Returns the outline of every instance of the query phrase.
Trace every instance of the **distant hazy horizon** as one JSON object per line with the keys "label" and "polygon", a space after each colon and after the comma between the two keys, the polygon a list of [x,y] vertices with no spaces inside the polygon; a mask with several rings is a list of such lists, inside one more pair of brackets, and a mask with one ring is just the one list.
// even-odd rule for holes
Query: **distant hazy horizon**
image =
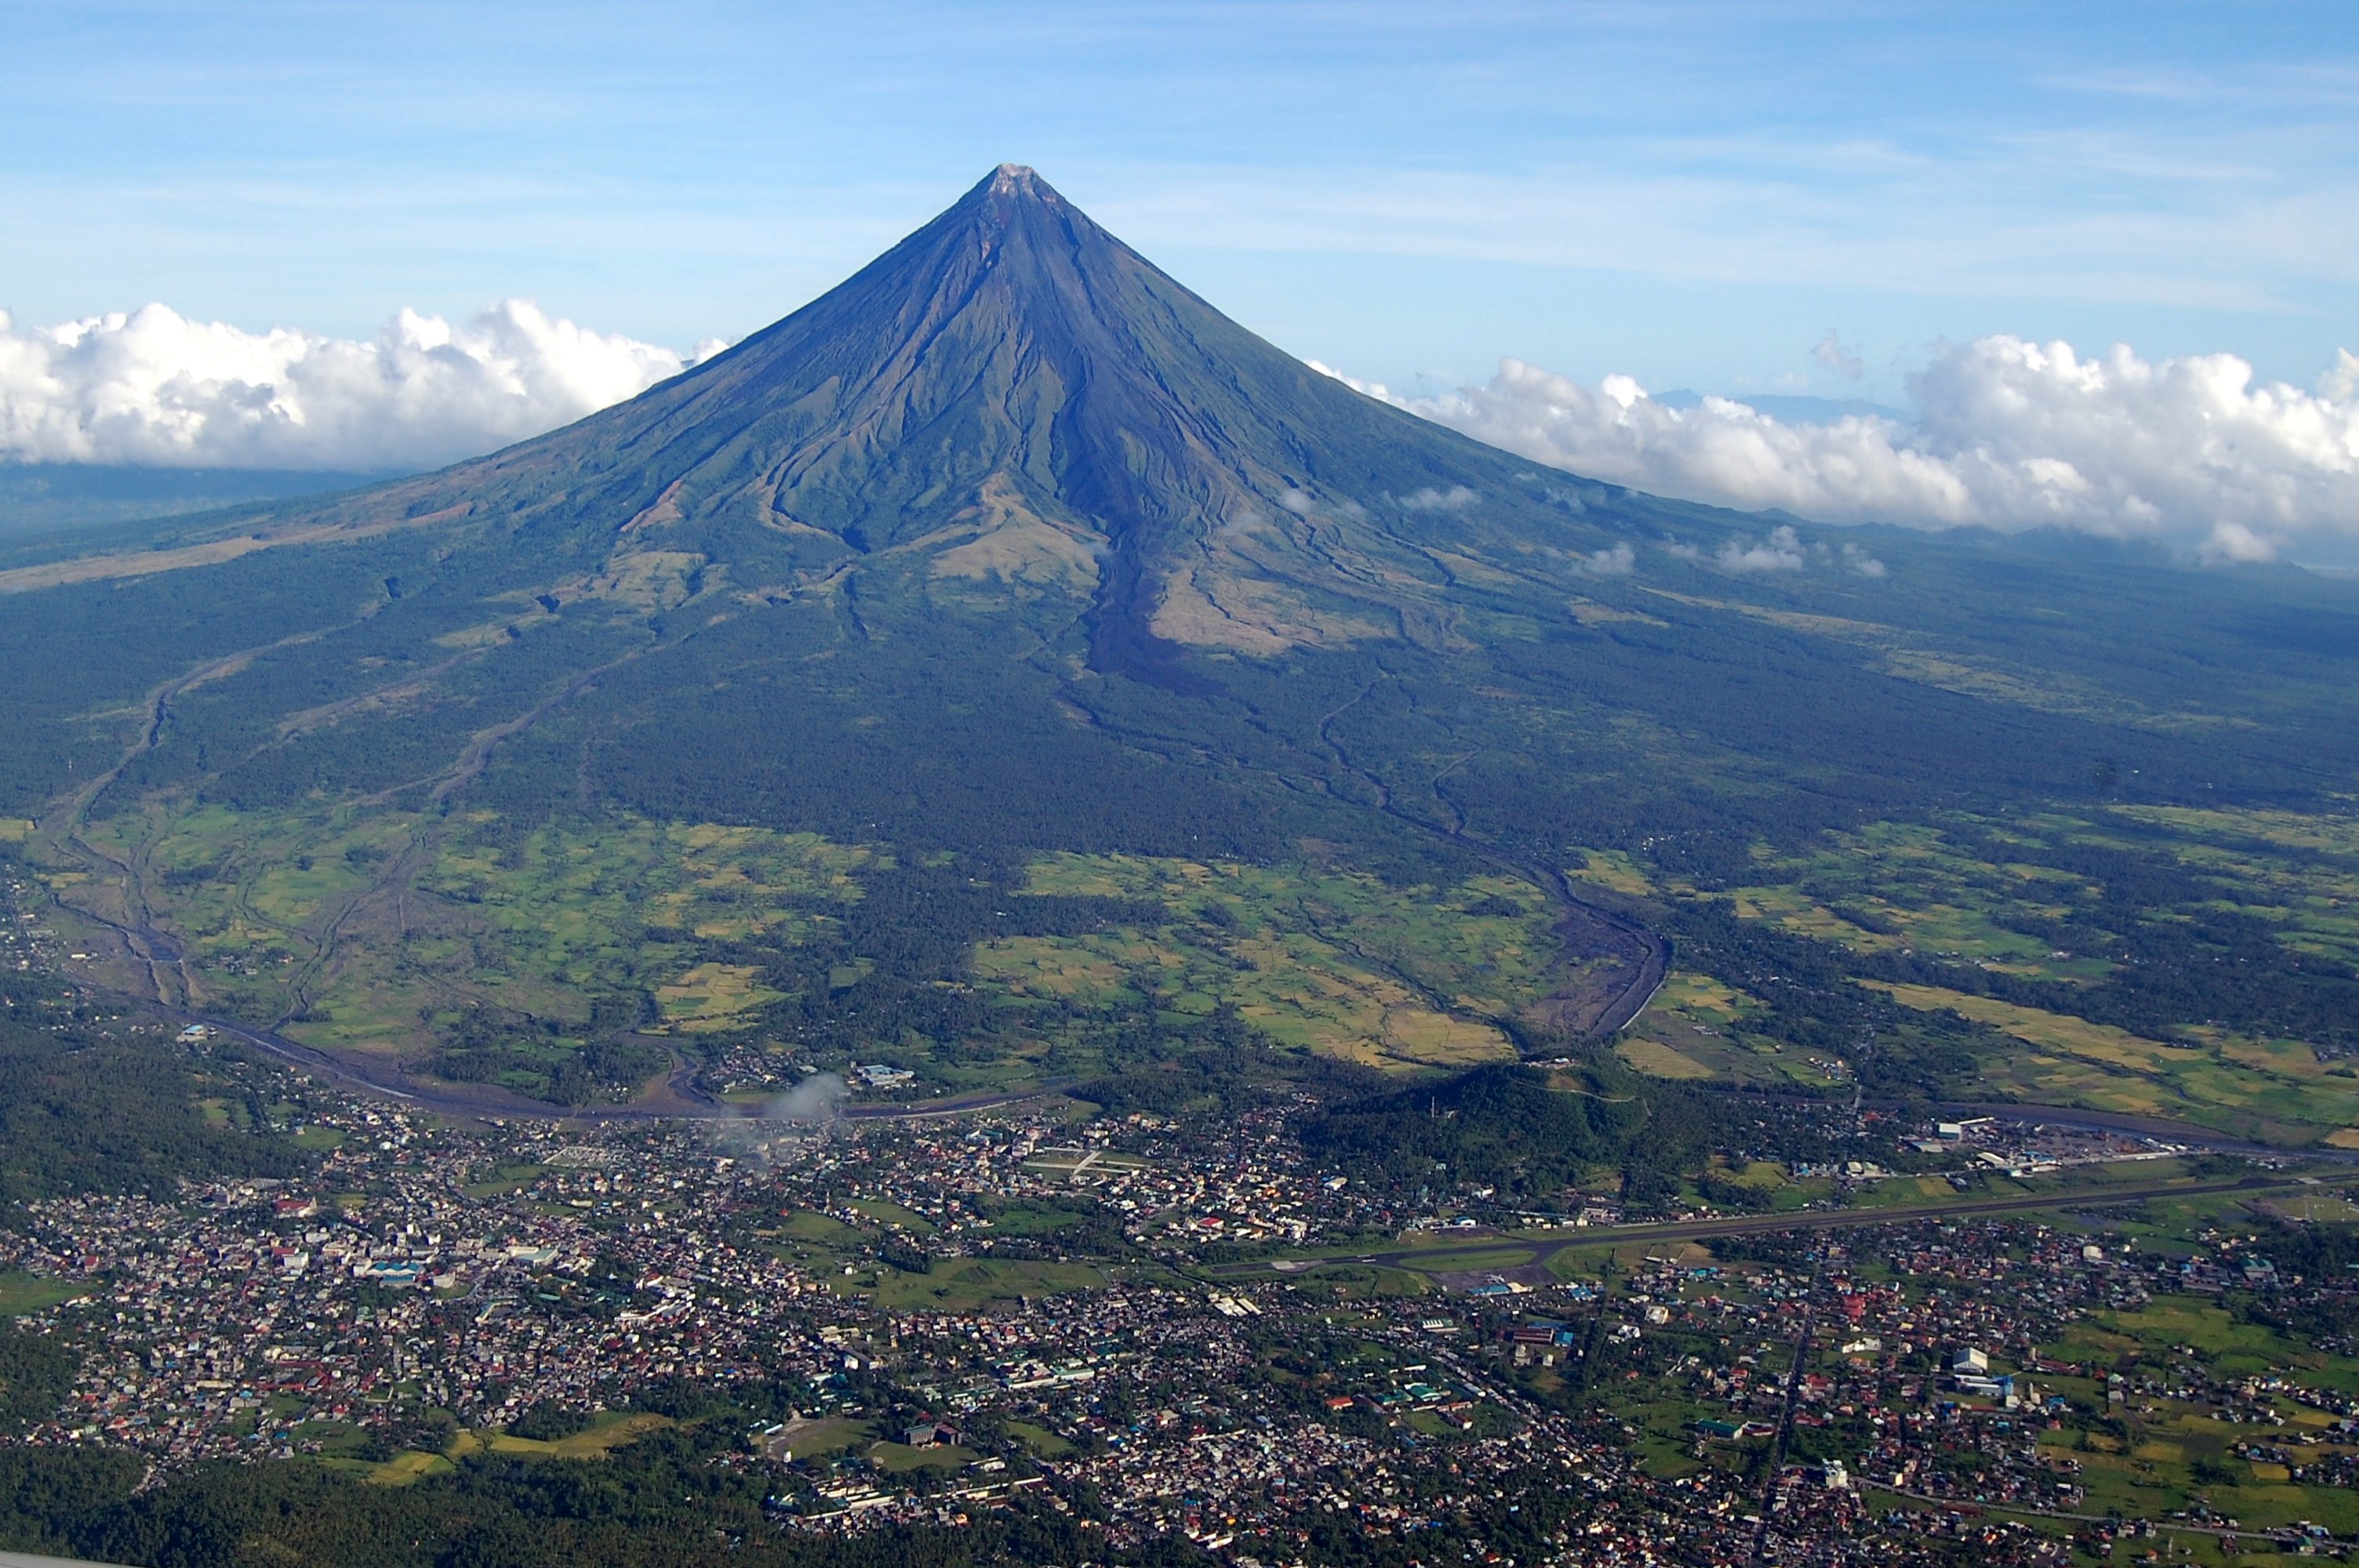
{"label": "distant hazy horizon", "polygon": [[[672,6],[398,4],[354,12],[242,0],[194,9],[134,0],[103,6],[16,7],[0,78],[0,136],[41,154],[0,171],[2,307],[23,327],[165,303],[190,319],[364,338],[402,308],[458,320],[511,296],[608,332],[675,346],[742,336],[820,294],[1003,160],[1024,161],[1230,314],[1292,352],[1426,395],[1483,379],[1510,355],[1584,381],[1624,373],[1652,387],[1897,398],[1930,346],[1997,333],[2167,357],[2229,351],[2269,379],[2307,385],[2358,337],[2359,15],[2343,5],[1877,6],[1406,5],[962,5],[911,0],[842,12],[708,2]],[[1848,351],[1831,362],[1811,350],[1832,330]]]}
{"label": "distant hazy horizon", "polygon": [[[2359,16],[2345,6],[1895,7],[1397,5],[951,6],[925,0],[834,13],[719,3],[671,7],[404,5],[351,13],[244,0],[198,10],[136,3],[18,11],[0,74],[0,134],[43,155],[1,172],[0,459],[216,468],[414,470],[498,447],[618,401],[821,295],[1005,159],[1024,161],[1182,282],[1291,354],[1533,458],[1680,496],[1841,521],[2071,526],[2256,560],[2358,535]],[[1745,400],[1764,419],[1663,395],[1677,389]],[[1794,397],[1855,406],[1861,417],[1830,426]]]}

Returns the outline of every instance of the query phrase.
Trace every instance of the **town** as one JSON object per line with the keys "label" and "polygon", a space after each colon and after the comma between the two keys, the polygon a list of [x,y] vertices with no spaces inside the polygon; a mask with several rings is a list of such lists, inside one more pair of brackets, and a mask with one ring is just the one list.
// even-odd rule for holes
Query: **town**
{"label": "town", "polygon": [[[1177,1536],[1245,1567],[1321,1560],[1332,1530],[1438,1543],[1480,1561],[1873,1563],[1947,1541],[1993,1562],[2060,1562],[2157,1549],[2345,1551],[2359,1523],[2306,1504],[2359,1473],[2359,1396],[2329,1350],[2261,1366],[2252,1346],[2351,1320],[2351,1275],[2309,1278],[2255,1247],[2249,1210],[2214,1200],[2178,1238],[2098,1210],[1910,1217],[1842,1231],[1793,1227],[1624,1244],[1610,1205],[1543,1225],[1382,1192],[1307,1157],[1283,1101],[1222,1121],[1096,1109],[1056,1096],[957,1115],[651,1123],[445,1119],[335,1091],[228,1049],[199,1027],[181,1043],[317,1159],[302,1176],[190,1184],[174,1198],[87,1194],[27,1201],[7,1217],[0,1270],[47,1292],[16,1325],[76,1347],[71,1390],[19,1443],[134,1450],[165,1476],[211,1460],[321,1465],[379,1483],[426,1480],[491,1453],[556,1464],[611,1462],[654,1430],[727,1425],[722,1465],[757,1476],[781,1534],[962,1522],[994,1508],[1070,1511],[1113,1550]],[[2187,1168],[2186,1152],[2117,1134],[2026,1133],[1985,1122],[1902,1130],[1957,1177],[2086,1161],[2112,1174]],[[2243,1488],[2277,1499],[2273,1516],[2246,1518],[2204,1498]],[[2157,1433],[2189,1457],[2186,1487],[2156,1474]],[[1873,1161],[1846,1161],[1855,1194],[1900,1179]]]}

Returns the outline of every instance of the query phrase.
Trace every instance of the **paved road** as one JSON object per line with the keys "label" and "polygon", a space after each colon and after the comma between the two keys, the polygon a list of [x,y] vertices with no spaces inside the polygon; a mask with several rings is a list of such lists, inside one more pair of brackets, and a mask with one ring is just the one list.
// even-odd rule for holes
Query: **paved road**
{"label": "paved road", "polygon": [[[1523,1268],[1545,1262],[1569,1249],[1712,1238],[1757,1233],[1828,1230],[2004,1213],[2110,1206],[2158,1197],[2277,1191],[2299,1188],[2305,1184],[2292,1176],[2249,1175],[2231,1181],[2170,1184],[2161,1183],[1988,1198],[1960,1198],[1954,1201],[1901,1207],[1737,1216],[1654,1224],[1582,1227],[1568,1231],[1474,1233],[1462,1248],[1430,1247],[1319,1259],[1312,1261],[1368,1263],[1427,1273],[1453,1271],[1452,1255],[1477,1258],[1514,1249],[1531,1255],[1515,1265],[1476,1264],[1476,1269]],[[1223,1266],[1212,1273],[1237,1273],[1268,1268],[1266,1262]]]}
{"label": "paved road", "polygon": [[1779,1476],[1783,1468],[1809,1366],[1811,1342],[1815,1330],[1819,1290],[1824,1272],[1825,1254],[1823,1249],[1813,1251],[1811,1275],[1804,1294],[1805,1307],[1795,1345],[1779,1420],[1766,1471],[1759,1507],[1760,1519],[1752,1548],[1756,1565],[1771,1563],[1770,1541],[1775,1512],[1772,1505]]}
{"label": "paved road", "polygon": [[[2081,1108],[2054,1108],[2006,1102],[1947,1102],[1933,1107],[1940,1115],[1952,1119],[1984,1116],[2013,1125],[2041,1125],[2086,1130],[2117,1132],[2164,1140],[2193,1148],[2242,1154],[2285,1154],[2288,1150],[2168,1118]],[[2341,1162],[2359,1163],[2359,1151],[2339,1149],[2321,1144],[2299,1149],[2302,1157]]]}
{"label": "paved road", "polygon": [[[514,1117],[589,1121],[761,1120],[762,1108],[715,1099],[693,1085],[694,1065],[677,1061],[658,1103],[566,1107],[549,1104],[490,1085],[447,1087],[415,1080],[393,1064],[364,1056],[332,1054],[269,1030],[214,1016],[166,1008],[157,1010],[185,1023],[201,1023],[305,1070],[353,1089],[393,1098],[408,1108],[464,1118]],[[969,1093],[929,1101],[865,1103],[839,1106],[837,1115],[854,1120],[919,1119],[965,1114],[1039,1098],[1059,1092],[1060,1085],[1022,1091]]]}
{"label": "paved road", "polygon": [[[1975,1516],[1992,1512],[2070,1521],[2120,1525],[2127,1521],[2122,1516],[2054,1510],[2007,1501],[1977,1501],[1919,1492],[1861,1479],[1858,1489],[1924,1504],[1933,1510]],[[2233,1541],[2264,1541],[2285,1547],[2309,1540],[2323,1551],[2352,1545],[2350,1538],[2310,1537],[2292,1528],[2229,1527],[2174,1520],[2153,1521],[2159,1531],[2205,1535]]]}

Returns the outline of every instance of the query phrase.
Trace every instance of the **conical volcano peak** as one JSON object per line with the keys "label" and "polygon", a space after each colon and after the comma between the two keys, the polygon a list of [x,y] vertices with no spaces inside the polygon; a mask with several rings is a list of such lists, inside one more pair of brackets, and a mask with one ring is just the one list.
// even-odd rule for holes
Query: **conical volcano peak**
{"label": "conical volcano peak", "polygon": [[984,222],[986,225],[1025,222],[1020,215],[1050,213],[1088,221],[1029,166],[1005,162],[973,187],[961,201],[945,212],[938,222]]}
{"label": "conical volcano peak", "polygon": [[1055,202],[1061,200],[1056,191],[1028,166],[1013,163],[1002,163],[985,181],[989,193],[995,196],[1030,197]]}
{"label": "conical volcano peak", "polygon": [[1081,601],[1099,669],[1167,679],[1191,645],[1255,654],[1397,634],[1445,642],[1422,603],[1437,590],[1426,549],[1438,531],[1461,556],[1495,525],[1514,558],[1529,555],[1530,529],[1509,514],[1398,504],[1397,498],[1530,492],[1527,468],[1320,375],[1222,315],[1063,199],[1030,167],[1008,162],[992,170],[951,207],[833,291],[675,380],[563,431],[424,482],[404,502],[429,514],[474,497],[488,472],[515,486],[507,515],[558,512],[590,524],[622,554],[727,563],[733,580],[762,592],[915,571],[929,600],[1003,610],[1031,596]]}

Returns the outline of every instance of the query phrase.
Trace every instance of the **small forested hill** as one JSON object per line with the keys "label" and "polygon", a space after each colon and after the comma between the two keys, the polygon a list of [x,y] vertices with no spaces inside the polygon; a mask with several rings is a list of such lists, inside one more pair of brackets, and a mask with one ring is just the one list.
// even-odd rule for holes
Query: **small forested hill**
{"label": "small forested hill", "polygon": [[46,996],[55,989],[46,977],[9,974],[0,978],[0,1205],[93,1192],[175,1196],[185,1184],[230,1177],[286,1177],[310,1168],[310,1159],[289,1141],[274,1133],[254,1075],[244,1062],[191,1060],[166,1040],[121,1033],[111,1025],[75,1021]]}
{"label": "small forested hill", "polygon": [[1550,1088],[1543,1070],[1519,1066],[1485,1067],[1440,1083],[1354,1100],[1310,1119],[1303,1129],[1306,1145],[1321,1158],[1404,1189],[1424,1184],[1446,1193],[1474,1184],[1504,1191],[1511,1200],[1551,1201],[1584,1172],[1656,1156],[1671,1168],[1690,1152],[1679,1130],[1658,1125],[1650,1105],[1634,1094],[1609,1096],[1581,1090]]}
{"label": "small forested hill", "polygon": [[[0,817],[108,983],[514,1092],[625,1097],[673,1057],[735,1062],[766,1044],[910,1062],[941,1085],[1090,1076],[1236,1051],[1240,1039],[1393,1069],[1506,1059],[1618,1021],[1658,977],[1653,928],[1703,932],[1681,951],[1723,967],[1730,1008],[1836,1052],[1867,1037],[1861,1000],[2012,984],[2006,1006],[2065,1013],[2093,983],[2131,989],[2107,1015],[2274,1035],[2350,978],[2332,940],[2146,915],[2217,903],[2174,851],[2053,818],[2165,808],[2329,814],[2359,771],[2359,605],[2349,585],[2289,569],[2205,573],[2113,546],[1817,529],[1638,496],[1484,448],[1357,394],[1256,339],[1094,224],[1028,170],[1006,168],[842,287],[692,372],[562,431],[421,479],[99,537],[48,535],[0,547]],[[1918,962],[1897,892],[1809,857],[1965,817],[1998,926],[1947,923],[1926,950],[1992,959],[1940,988],[1898,967],[1864,992],[1842,967],[1878,944]],[[2296,1003],[2209,983],[2280,949],[2311,967]],[[2206,984],[2164,1000],[2128,956],[2169,930],[2171,972]],[[1812,956],[1833,988],[1814,1012],[1771,982]],[[2177,871],[2142,885],[2071,870],[2104,858]],[[1769,927],[1813,948],[1779,958],[1737,937]],[[2107,972],[2032,973],[2051,951]],[[1777,868],[1783,903],[1737,895]]]}

